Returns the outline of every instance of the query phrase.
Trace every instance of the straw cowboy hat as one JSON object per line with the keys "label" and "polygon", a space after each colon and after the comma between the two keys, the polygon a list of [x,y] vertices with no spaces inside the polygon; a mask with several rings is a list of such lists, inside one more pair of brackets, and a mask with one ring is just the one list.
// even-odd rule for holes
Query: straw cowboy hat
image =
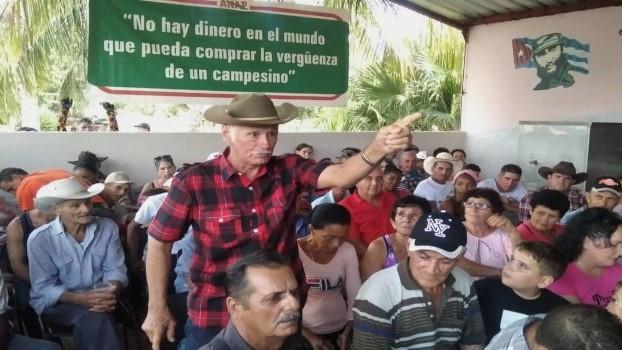
{"label": "straw cowboy hat", "polygon": [[35,207],[41,211],[50,211],[53,206],[67,200],[75,200],[91,198],[101,193],[104,189],[105,185],[101,183],[94,184],[87,188],[83,184],[83,183],[74,177],[53,181],[39,189],[36,195],[35,202]]}
{"label": "straw cowboy hat", "polygon": [[548,167],[540,167],[538,170],[538,174],[547,180],[548,176],[554,173],[557,173],[569,176],[575,180],[574,184],[578,184],[584,182],[587,178],[587,173],[584,172],[580,173],[576,173],[576,169],[573,163],[564,161],[560,161],[559,163],[552,168]]}
{"label": "straw cowboy hat", "polygon": [[276,108],[270,98],[263,94],[243,94],[234,97],[229,105],[225,106],[214,106],[208,109],[204,114],[205,119],[218,124],[233,125],[262,126],[275,125],[285,123],[294,119],[298,116],[298,109],[293,105],[289,103],[284,103]]}
{"label": "straw cowboy hat", "polygon": [[432,156],[426,158],[423,163],[423,168],[427,174],[432,175],[432,170],[434,166],[437,162],[447,162],[452,164],[453,170],[451,176],[456,173],[458,169],[462,168],[463,162],[454,160],[451,154],[446,152],[440,152],[436,157]]}

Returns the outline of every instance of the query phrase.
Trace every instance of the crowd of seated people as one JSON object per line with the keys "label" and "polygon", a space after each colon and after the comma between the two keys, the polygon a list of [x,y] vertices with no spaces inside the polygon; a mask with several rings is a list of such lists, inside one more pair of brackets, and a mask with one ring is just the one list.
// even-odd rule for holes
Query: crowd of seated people
{"label": "crowd of seated people", "polygon": [[[599,177],[584,195],[576,186],[588,178],[567,161],[538,170],[547,185],[531,192],[521,183],[522,169],[514,164],[504,164],[496,176],[481,180],[479,166],[467,163],[465,150],[439,148],[430,155],[414,146],[373,165],[371,171],[351,188],[333,187],[326,191],[306,192],[297,198],[297,253],[306,277],[298,281],[286,258],[272,251],[258,250],[227,267],[226,279],[227,324],[204,349],[311,349],[315,350],[376,349],[587,349],[598,342],[602,349],[617,349],[622,343],[622,264],[622,220],[615,210],[622,198],[622,183],[614,176]],[[0,226],[7,229],[0,268],[7,278],[0,283],[0,349],[59,349],[64,344],[46,334],[46,326],[69,327],[75,349],[122,349],[126,347],[118,309],[124,300],[131,300],[139,318],[143,317],[147,302],[145,262],[149,236],[146,231],[168,196],[170,187],[187,168],[177,169],[171,155],[154,157],[158,177],[132,193],[133,180],[122,169],[103,175],[100,164],[106,159],[83,151],[69,170],[55,169],[30,172],[11,166],[0,171]],[[183,342],[191,266],[194,254],[203,254],[200,240],[213,239],[195,235],[192,227],[171,247],[171,273],[166,292],[171,310],[178,323],[168,348],[190,349]],[[11,328],[9,305],[41,332]],[[302,158],[313,159],[313,146],[301,142],[293,152]],[[344,162],[362,151],[350,146],[343,148],[334,162]],[[586,327],[595,328],[589,337],[580,338]]]}

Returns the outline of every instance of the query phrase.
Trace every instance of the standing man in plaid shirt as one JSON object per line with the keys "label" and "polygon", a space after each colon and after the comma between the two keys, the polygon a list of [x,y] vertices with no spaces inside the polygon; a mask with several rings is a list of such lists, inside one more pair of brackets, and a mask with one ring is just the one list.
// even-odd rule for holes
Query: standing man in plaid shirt
{"label": "standing man in plaid shirt", "polygon": [[[571,186],[584,182],[587,178],[586,172],[577,173],[575,167],[572,162],[561,161],[552,168],[548,167],[539,167],[538,174],[547,180],[547,185],[540,188],[537,190],[547,189],[560,191],[568,196],[571,212],[587,205],[584,194],[578,189]],[[534,192],[530,192],[521,199],[519,203],[518,214],[519,222],[524,222],[529,219],[531,210],[532,210],[530,203]]]}
{"label": "standing man in plaid shirt", "polygon": [[293,224],[295,213],[295,200],[300,193],[338,186],[350,187],[364,177],[388,154],[405,149],[411,144],[410,124],[421,114],[415,113],[379,130],[374,139],[361,153],[340,164],[319,163],[294,155],[272,156],[278,135],[278,126],[297,117],[297,109],[287,102],[277,108],[263,93],[236,96],[228,106],[214,106],[206,111],[205,118],[222,126],[222,137],[227,146],[222,157],[191,167],[174,178],[168,196],[148,230],[150,236],[146,267],[149,295],[148,313],[143,328],[153,345],[153,349],[157,349],[164,334],[173,342],[175,322],[166,304],[166,288],[169,270],[171,245],[192,225],[197,244],[190,268],[191,287],[188,300],[188,320],[185,326],[184,349],[195,349],[209,342],[229,322],[226,308],[224,282],[226,268],[241,257],[260,249],[273,249],[288,257],[300,286],[304,284],[304,271],[299,259]]}

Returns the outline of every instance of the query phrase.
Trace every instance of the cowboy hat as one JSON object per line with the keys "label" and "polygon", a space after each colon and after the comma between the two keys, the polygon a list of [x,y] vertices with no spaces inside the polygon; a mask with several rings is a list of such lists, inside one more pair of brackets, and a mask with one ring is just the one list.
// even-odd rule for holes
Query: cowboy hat
{"label": "cowboy hat", "polygon": [[280,107],[275,107],[269,97],[263,94],[244,94],[234,97],[228,106],[214,106],[208,109],[204,114],[205,119],[218,124],[233,125],[261,126],[276,125],[288,122],[298,116],[298,109],[293,105],[289,103],[283,103]]}
{"label": "cowboy hat", "polygon": [[53,181],[45,185],[38,190],[35,199],[35,208],[41,211],[50,211],[53,206],[64,201],[71,200],[87,199],[95,196],[101,193],[104,189],[105,185],[101,183],[94,184],[87,188],[79,180],[74,177],[63,179]]}
{"label": "cowboy hat", "polygon": [[447,162],[452,164],[453,168],[451,176],[459,169],[462,168],[463,162],[454,160],[451,154],[446,152],[442,152],[438,154],[437,153],[436,157],[432,156],[428,157],[424,160],[423,167],[427,174],[432,175],[432,170],[434,166],[437,162]]}
{"label": "cowboy hat", "polygon": [[107,159],[109,158],[107,157],[99,157],[95,154],[89,151],[81,151],[78,157],[78,160],[74,161],[68,161],[68,163],[75,165],[77,165],[81,163],[88,163],[96,165],[98,169],[101,165],[101,163]]}
{"label": "cowboy hat", "polygon": [[548,176],[554,173],[557,173],[569,176],[574,179],[576,185],[583,182],[587,179],[587,173],[584,172],[580,173],[576,173],[576,169],[572,162],[561,161],[552,168],[548,167],[540,167],[538,170],[538,174],[547,180]]}

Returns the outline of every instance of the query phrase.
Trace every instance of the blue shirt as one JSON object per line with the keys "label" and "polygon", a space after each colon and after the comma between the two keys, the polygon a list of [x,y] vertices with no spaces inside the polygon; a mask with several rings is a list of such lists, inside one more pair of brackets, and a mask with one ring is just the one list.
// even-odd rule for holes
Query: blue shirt
{"label": "blue shirt", "polygon": [[174,282],[174,287],[177,294],[183,293],[189,291],[188,282],[190,266],[193,254],[196,248],[196,243],[191,228],[180,241],[179,240],[181,256],[179,256],[174,270],[176,275]]}
{"label": "blue shirt", "polygon": [[78,292],[90,290],[95,283],[103,281],[118,281],[127,287],[128,281],[123,250],[120,242],[118,226],[110,219],[97,217],[87,226],[84,240],[78,243],[71,234],[65,233],[60,217],[53,221],[40,227],[31,233],[27,245],[27,250],[31,283],[30,304],[39,315],[47,308],[55,305],[60,297],[65,291]]}

